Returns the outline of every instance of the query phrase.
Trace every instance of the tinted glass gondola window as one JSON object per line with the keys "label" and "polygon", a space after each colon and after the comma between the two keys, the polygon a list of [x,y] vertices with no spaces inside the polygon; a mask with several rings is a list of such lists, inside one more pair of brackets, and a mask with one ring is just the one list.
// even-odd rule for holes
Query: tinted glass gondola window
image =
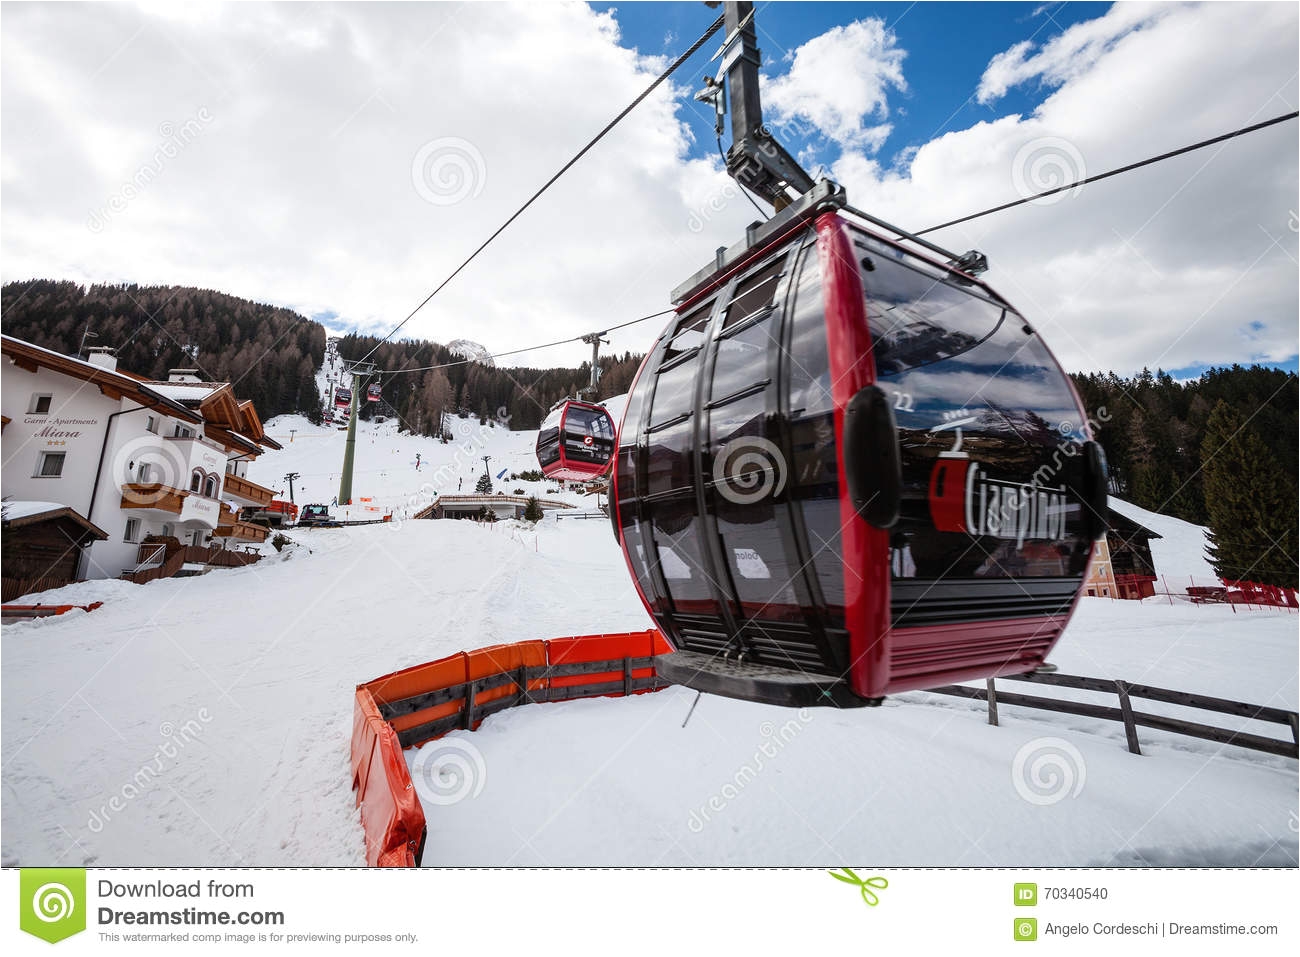
{"label": "tinted glass gondola window", "polygon": [[745,278],[738,284],[723,321],[723,328],[727,329],[772,308],[776,292],[786,257],[783,253],[766,266]]}
{"label": "tinted glass gondola window", "polygon": [[792,461],[790,467],[791,495],[801,509],[817,585],[831,626],[840,628],[844,622],[846,574],[858,574],[857,569],[846,569],[842,563],[841,518],[838,475],[838,462],[821,270],[814,247],[805,251],[790,311],[787,353]]}
{"label": "tinted glass gondola window", "polygon": [[[858,239],[868,264],[862,274],[880,384],[892,400],[900,434],[904,487],[901,517],[891,537],[891,559],[895,583],[943,579],[1076,578],[1082,575],[1090,550],[1076,490],[1082,487],[1082,422],[1067,379],[1038,337],[1017,314],[979,288],[961,285],[939,269],[910,260],[901,263],[893,250],[874,240]],[[996,614],[1008,617],[1016,614],[1017,593],[1008,592],[1010,604]],[[1025,594],[1023,612],[1032,611],[1033,601]]]}

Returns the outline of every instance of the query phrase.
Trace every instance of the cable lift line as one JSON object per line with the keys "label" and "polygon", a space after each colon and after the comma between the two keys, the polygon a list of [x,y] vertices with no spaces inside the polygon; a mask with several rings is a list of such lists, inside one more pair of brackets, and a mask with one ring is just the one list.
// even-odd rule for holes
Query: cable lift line
{"label": "cable lift line", "polygon": [[[1246,127],[1086,178],[1070,184],[1056,187],[994,207],[914,232],[909,236],[919,236],[966,222],[1043,198],[1151,165],[1300,117],[1300,111],[1294,111]],[[897,231],[900,238],[908,234]]]}
{"label": "cable lift line", "polygon": [[[857,214],[894,233],[896,238],[913,238],[1032,202],[1038,199],[1138,169],[1300,117],[1300,111],[1282,115],[1218,136],[1068,184],[910,233],[858,210]],[[494,360],[562,345],[585,341],[584,335],[495,354],[488,357]],[[424,367],[383,371],[387,375],[443,369],[478,361],[474,359],[464,359],[453,362]],[[675,310],[668,309],[611,327],[605,332],[612,332],[642,322],[668,315]],[[926,244],[930,251],[951,256],[943,247]],[[756,206],[761,215],[768,218],[764,211]],[[745,194],[752,204],[753,199],[746,190]],[[720,137],[718,150],[722,153]]]}
{"label": "cable lift line", "polygon": [[[587,341],[585,334],[534,346],[531,346],[490,355],[485,358],[493,360],[568,344]],[[393,376],[406,373],[438,370],[484,361],[479,358],[461,360],[424,367],[418,367],[383,370],[384,375]],[[675,310],[670,308],[610,327],[600,334],[604,335],[643,322],[672,314]]]}
{"label": "cable lift line", "polygon": [[436,287],[399,323],[361,359],[368,359],[383,341],[387,341],[406,324],[430,301],[557,181],[611,131],[621,121],[702,47],[724,25],[724,17],[719,17],[688,49],[681,54],[640,94],[599,132],[484,241]]}

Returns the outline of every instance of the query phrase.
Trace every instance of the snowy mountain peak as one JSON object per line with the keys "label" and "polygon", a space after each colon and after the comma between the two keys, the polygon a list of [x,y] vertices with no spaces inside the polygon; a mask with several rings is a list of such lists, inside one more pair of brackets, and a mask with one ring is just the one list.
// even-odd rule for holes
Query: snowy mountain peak
{"label": "snowy mountain peak", "polygon": [[457,339],[447,344],[447,348],[453,355],[489,366],[494,367],[495,363],[490,353],[483,345],[467,339]]}

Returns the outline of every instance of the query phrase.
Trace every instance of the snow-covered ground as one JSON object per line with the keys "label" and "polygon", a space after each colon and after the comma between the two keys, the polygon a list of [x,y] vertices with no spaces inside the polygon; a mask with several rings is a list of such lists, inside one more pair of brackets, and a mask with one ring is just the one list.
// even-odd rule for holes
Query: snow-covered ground
{"label": "snow-covered ground", "polygon": [[[3,627],[3,864],[196,865],[360,865],[364,842],[349,786],[348,752],[355,684],[406,666],[489,644],[650,626],[606,522],[545,520],[541,525],[402,521],[433,492],[473,485],[489,453],[492,471],[533,469],[532,436],[469,421],[455,444],[401,436],[385,424],[360,431],[354,493],[398,514],[388,525],[289,531],[296,544],[256,565],[141,586],[115,581],[75,584],[40,596],[48,603],[105,602],[100,609]],[[921,692],[899,696],[874,710],[793,712],[705,696],[683,729],[694,694],[671,688],[658,694],[531,706],[491,716],[474,734],[458,732],[409,756],[429,816],[428,864],[841,864],[1282,864],[1296,865],[1296,762],[1143,729],[1143,756],[1128,755],[1119,725],[1004,707],[1001,728],[986,725],[982,705]],[[1297,617],[1286,612],[1088,599],[1052,656],[1063,672],[1124,679],[1291,709],[1297,708]],[[252,479],[278,488],[285,472],[300,472],[298,502],[329,501],[335,494],[344,433],[282,417],[269,425],[287,448],[258,460]],[[439,752],[459,754],[477,795],[449,804],[431,791]]]}
{"label": "snow-covered ground", "polygon": [[[538,469],[535,452],[536,432],[512,431],[493,422],[483,426],[477,417],[463,419],[453,416],[447,418],[456,439],[448,443],[399,431],[400,423],[393,418],[381,423],[359,421],[354,454],[353,507],[330,508],[337,518],[358,520],[378,518],[391,511],[396,519],[411,516],[431,503],[440,494],[472,494],[485,468],[483,456],[491,456],[488,464],[495,491],[509,495],[521,488],[525,494],[571,502],[585,508],[596,503],[570,490],[561,490],[558,482],[511,480],[510,475]],[[332,503],[338,495],[346,433],[331,425],[315,426],[302,416],[279,416],[267,423],[266,432],[284,445],[284,451],[264,455],[249,465],[249,479],[287,495],[286,474],[297,471],[294,488],[296,503]]]}
{"label": "snow-covered ground", "polygon": [[[652,696],[528,706],[493,716],[475,733],[458,732],[407,755],[430,822],[425,865],[755,865],[834,866],[845,860],[887,865],[1296,865],[1296,761],[1142,729],[1143,755],[1128,754],[1121,725],[1005,706],[999,728],[986,725],[983,705],[924,693],[899,695],[875,710],[799,712],[705,696],[689,718],[694,692],[676,688]],[[1272,613],[1253,614],[1087,599],[1053,658],[1065,673],[1124,678],[1295,709],[1296,617]],[[1262,733],[1286,737],[1285,727],[1258,725]],[[1003,691],[1036,691],[1003,683]],[[1145,711],[1170,711],[1142,702]]]}

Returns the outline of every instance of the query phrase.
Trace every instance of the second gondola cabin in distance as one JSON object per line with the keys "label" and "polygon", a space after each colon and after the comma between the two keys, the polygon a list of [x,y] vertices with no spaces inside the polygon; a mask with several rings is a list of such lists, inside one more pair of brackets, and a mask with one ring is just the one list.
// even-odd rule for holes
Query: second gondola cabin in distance
{"label": "second gondola cabin in distance", "polygon": [[574,400],[567,400],[556,404],[541,425],[535,447],[540,468],[546,477],[552,479],[585,482],[603,477],[611,467],[615,444],[615,422],[605,406]]}

